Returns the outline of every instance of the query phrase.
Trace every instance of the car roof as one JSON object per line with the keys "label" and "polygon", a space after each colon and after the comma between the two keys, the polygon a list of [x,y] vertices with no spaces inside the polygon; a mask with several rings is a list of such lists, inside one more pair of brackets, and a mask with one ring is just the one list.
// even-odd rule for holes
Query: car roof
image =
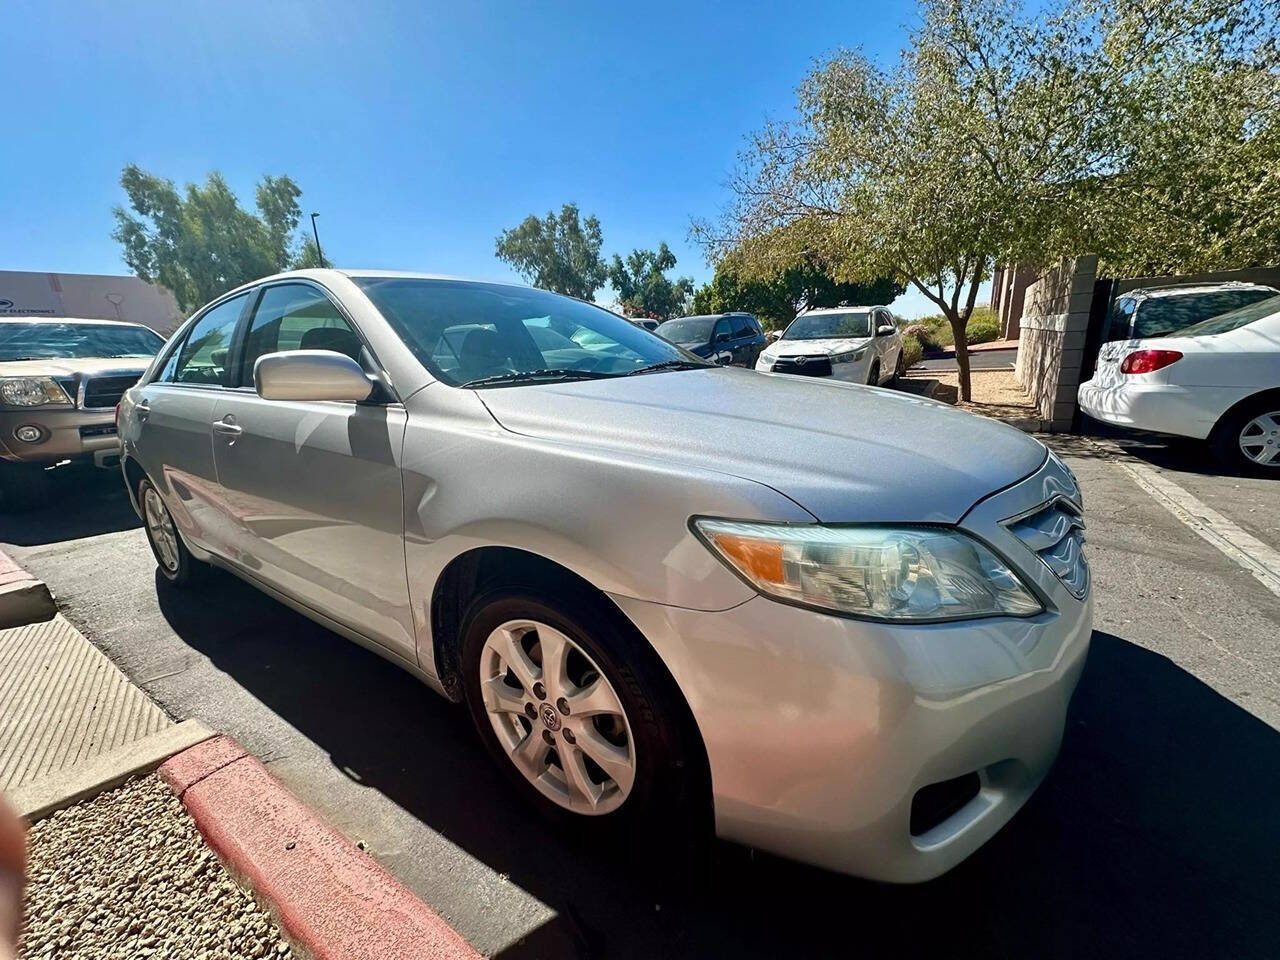
{"label": "car roof", "polygon": [[151,330],[151,328],[142,323],[114,320],[87,318],[59,317],[43,315],[37,316],[10,316],[0,317],[0,323],[17,322],[29,323],[34,322],[47,322],[65,324],[80,324],[107,325]]}
{"label": "car roof", "polygon": [[728,311],[728,312],[692,315],[670,318],[672,320],[705,319],[718,319],[723,317],[736,316],[754,316],[750,313],[745,311]]}
{"label": "car roof", "polygon": [[851,311],[869,311],[873,309],[889,309],[885,304],[875,304],[873,305],[851,305],[828,308],[820,308],[804,311],[797,316],[804,316],[843,313]]}
{"label": "car roof", "polygon": [[1156,299],[1234,290],[1263,290],[1280,294],[1280,291],[1268,285],[1248,282],[1229,281],[1220,283],[1138,288],[1121,294],[1120,297],[1130,297],[1136,299]]}

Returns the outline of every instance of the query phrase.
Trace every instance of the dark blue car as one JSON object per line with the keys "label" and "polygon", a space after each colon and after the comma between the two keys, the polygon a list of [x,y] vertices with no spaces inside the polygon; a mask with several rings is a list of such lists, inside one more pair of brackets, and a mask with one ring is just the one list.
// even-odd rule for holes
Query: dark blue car
{"label": "dark blue car", "polygon": [[766,344],[766,339],[760,324],[753,315],[746,313],[725,313],[725,314],[691,316],[669,320],[661,324],[655,331],[658,335],[702,357],[723,365],[732,365],[752,368]]}

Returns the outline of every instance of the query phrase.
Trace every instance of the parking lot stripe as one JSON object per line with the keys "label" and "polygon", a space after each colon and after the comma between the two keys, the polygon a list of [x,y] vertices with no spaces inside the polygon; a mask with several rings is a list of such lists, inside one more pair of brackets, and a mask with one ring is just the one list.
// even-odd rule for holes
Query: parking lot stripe
{"label": "parking lot stripe", "polygon": [[1114,444],[1092,441],[1099,447],[1144,490],[1191,530],[1246,570],[1275,595],[1280,596],[1280,551],[1249,534],[1229,519],[1206,505],[1176,483],[1148,465],[1135,462]]}

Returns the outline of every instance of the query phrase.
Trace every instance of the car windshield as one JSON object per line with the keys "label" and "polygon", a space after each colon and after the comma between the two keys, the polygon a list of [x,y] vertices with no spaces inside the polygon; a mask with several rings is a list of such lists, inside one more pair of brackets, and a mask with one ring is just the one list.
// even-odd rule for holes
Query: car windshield
{"label": "car windshield", "polygon": [[704,343],[709,341],[712,329],[718,317],[714,316],[694,316],[669,320],[659,325],[655,332],[660,336],[674,343]]}
{"label": "car windshield", "polygon": [[63,323],[47,321],[33,321],[29,323],[0,322],[0,361],[15,361],[29,359],[64,359],[128,357],[149,358],[154,356],[164,344],[164,340],[154,332],[142,327],[108,324]]}
{"label": "car windshield", "polygon": [[1140,303],[1137,309],[1133,338],[1146,338],[1163,337],[1236,309],[1277,296],[1273,289],[1253,288],[1156,297]]}
{"label": "car windshield", "polygon": [[625,375],[649,370],[706,365],[703,361],[614,314],[587,303],[540,290],[508,285],[419,278],[355,277],[356,282],[407,345],[434,376],[450,385],[484,387],[553,380],[592,379]]}
{"label": "car windshield", "polygon": [[795,319],[784,332],[782,339],[789,340],[810,340],[832,338],[861,338],[871,336],[871,317],[868,311],[853,311],[845,313],[828,313],[803,315]]}
{"label": "car windshield", "polygon": [[1229,332],[1276,313],[1280,313],[1280,294],[1211,318],[1176,331],[1176,336],[1209,336]]}

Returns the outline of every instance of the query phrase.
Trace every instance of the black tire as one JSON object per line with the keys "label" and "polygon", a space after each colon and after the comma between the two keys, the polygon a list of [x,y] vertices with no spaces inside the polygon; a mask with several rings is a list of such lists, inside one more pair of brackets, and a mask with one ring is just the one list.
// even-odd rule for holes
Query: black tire
{"label": "black tire", "polygon": [[891,382],[896,383],[902,379],[906,372],[903,353],[900,349],[896,363],[894,373]]}
{"label": "black tire", "polygon": [[867,385],[875,386],[879,386],[880,368],[880,364],[878,359],[873,361],[869,370]]}
{"label": "black tire", "polygon": [[5,462],[0,462],[0,510],[12,512],[36,509],[48,503],[50,492],[50,482],[47,471],[38,464]]}
{"label": "black tire", "polygon": [[[673,829],[693,835],[703,825],[696,815],[703,782],[700,744],[690,731],[691,719],[677,688],[649,646],[605,599],[582,588],[554,586],[534,588],[499,587],[477,595],[470,605],[461,624],[461,665],[466,702],[478,733],[496,763],[530,804],[553,823],[572,824],[575,830],[614,830],[660,826],[669,840]],[[629,794],[616,811],[595,815],[573,812],[545,796],[518,770],[496,735],[481,695],[481,658],[485,642],[497,627],[514,619],[541,622],[564,634],[590,656],[618,695],[630,727],[635,756],[635,778]],[[689,815],[671,816],[685,810]]]}
{"label": "black tire", "polygon": [[[1240,444],[1241,433],[1251,422],[1260,416],[1269,413],[1280,419],[1280,396],[1270,395],[1246,403],[1227,414],[1215,427],[1209,439],[1209,444],[1216,458],[1222,463],[1239,472],[1255,476],[1280,479],[1280,454],[1269,464],[1259,463],[1246,455]],[[1263,444],[1272,441],[1280,447],[1280,435],[1259,437]]]}
{"label": "black tire", "polygon": [[[144,477],[139,483],[137,494],[138,504],[143,513],[144,529],[160,574],[171,584],[177,587],[185,587],[198,580],[207,566],[192,556],[161,497],[149,479]],[[164,549],[157,542],[157,538],[148,519],[148,490],[154,494],[156,503],[167,519],[173,534],[175,560],[172,564],[166,558]]]}

